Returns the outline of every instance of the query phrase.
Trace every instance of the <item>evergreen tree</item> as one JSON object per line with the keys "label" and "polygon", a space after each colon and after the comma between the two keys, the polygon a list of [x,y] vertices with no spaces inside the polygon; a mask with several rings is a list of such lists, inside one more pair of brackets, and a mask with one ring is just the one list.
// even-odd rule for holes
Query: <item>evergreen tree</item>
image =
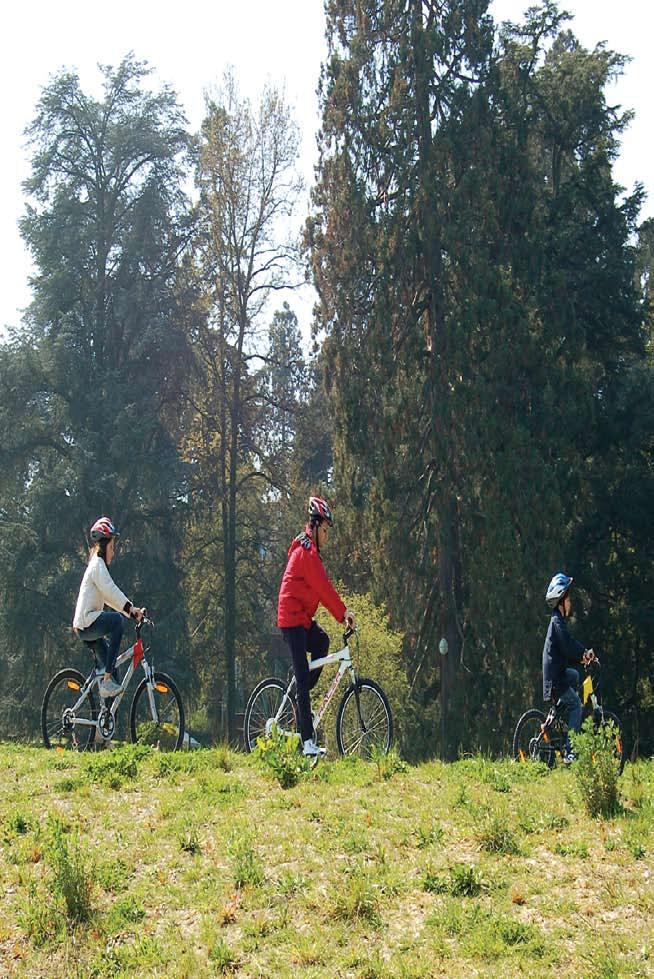
{"label": "evergreen tree", "polygon": [[[328,6],[329,59],[324,72],[320,174],[309,231],[335,414],[335,449],[339,479],[366,543],[362,552],[376,595],[386,600],[393,620],[406,632],[410,681],[431,743],[440,716],[441,751],[450,757],[460,743],[499,743],[539,674],[542,592],[551,572],[578,554],[578,533],[592,512],[592,482],[598,455],[610,462],[612,446],[598,436],[604,392],[642,356],[642,316],[633,284],[633,257],[629,244],[638,207],[638,195],[620,204],[610,170],[625,119],[605,103],[604,88],[623,60],[602,48],[588,53],[561,26],[563,19],[551,2],[530,11],[524,24],[495,34],[484,2],[334,3]],[[436,652],[441,636],[448,640],[448,656]]]}
{"label": "evergreen tree", "polygon": [[[178,375],[186,353],[183,335],[176,327],[176,273],[178,256],[185,240],[185,201],[180,188],[186,139],[182,113],[171,91],[151,92],[145,88],[148,69],[128,56],[117,69],[104,68],[104,93],[98,101],[85,94],[75,73],[62,72],[44,90],[28,133],[33,153],[31,175],[24,186],[30,198],[20,229],[34,259],[33,298],[24,328],[3,348],[0,363],[0,471],[0,532],[7,547],[0,572],[3,623],[10,638],[11,678],[7,686],[15,702],[37,702],[50,671],[64,663],[66,645],[79,649],[70,632],[75,596],[84,565],[88,528],[101,513],[109,513],[124,533],[114,570],[126,590],[162,616],[179,606],[176,513],[184,485],[173,433],[179,396]],[[159,637],[160,658],[173,657],[183,630],[183,617]]]}

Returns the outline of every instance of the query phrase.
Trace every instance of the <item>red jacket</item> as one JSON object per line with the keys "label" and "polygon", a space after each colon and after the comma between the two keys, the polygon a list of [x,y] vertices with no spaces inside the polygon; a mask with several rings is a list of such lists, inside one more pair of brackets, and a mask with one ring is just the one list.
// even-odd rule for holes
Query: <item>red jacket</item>
{"label": "red jacket", "polygon": [[304,533],[293,540],[289,548],[287,565],[280,586],[277,623],[279,628],[289,628],[301,625],[309,629],[318,606],[322,604],[334,617],[339,623],[344,621],[346,608],[328,577],[324,567],[316,544],[307,527]]}

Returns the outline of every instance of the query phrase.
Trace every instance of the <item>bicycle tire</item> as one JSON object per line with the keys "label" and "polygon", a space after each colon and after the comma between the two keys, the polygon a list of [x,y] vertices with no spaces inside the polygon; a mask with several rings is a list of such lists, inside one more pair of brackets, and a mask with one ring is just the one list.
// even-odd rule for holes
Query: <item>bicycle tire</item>
{"label": "bicycle tire", "polygon": [[154,694],[158,717],[158,723],[153,722],[148,693],[147,678],[143,678],[136,690],[130,708],[130,738],[133,743],[147,744],[165,751],[176,751],[182,746],[185,733],[185,718],[184,709],[180,693],[173,679],[165,673],[155,672],[153,677],[155,688]]}
{"label": "bicycle tire", "polygon": [[616,727],[618,732],[616,740],[616,759],[618,766],[618,775],[622,774],[626,760],[626,755],[624,746],[623,727],[620,719],[613,711],[603,710],[603,724],[605,725],[611,721]]}
{"label": "bicycle tire", "polygon": [[[45,748],[63,750],[90,750],[95,742],[96,727],[66,723],[65,711],[73,707],[79,698],[79,692],[86,680],[82,673],[72,668],[67,668],[58,672],[50,681],[44,694],[41,709],[41,728]],[[92,690],[89,690],[83,703],[76,714],[88,720],[97,721],[98,714]]]}
{"label": "bicycle tire", "polygon": [[[368,679],[360,678],[345,691],[338,710],[336,722],[336,736],[338,749],[341,755],[357,755],[363,758],[370,758],[374,748],[387,752],[391,749],[393,738],[393,718],[388,698],[381,687],[374,681]],[[362,730],[361,715],[366,729]],[[359,700],[359,708],[357,704],[357,692]]]}
{"label": "bicycle tire", "polygon": [[512,754],[514,759],[519,762],[534,761],[539,761],[546,764],[548,768],[553,768],[556,760],[555,756],[556,748],[554,744],[545,744],[541,738],[542,726],[546,719],[545,713],[538,709],[529,709],[519,718],[514,733],[512,747]]}
{"label": "bicycle tire", "polygon": [[[243,732],[244,748],[250,753],[256,745],[257,738],[266,736],[266,722],[270,721],[276,716],[288,686],[278,679],[270,677],[263,680],[254,688],[248,700],[244,715]],[[295,734],[298,730],[297,719],[297,708],[295,698],[291,695],[278,722],[280,728],[284,731]]]}

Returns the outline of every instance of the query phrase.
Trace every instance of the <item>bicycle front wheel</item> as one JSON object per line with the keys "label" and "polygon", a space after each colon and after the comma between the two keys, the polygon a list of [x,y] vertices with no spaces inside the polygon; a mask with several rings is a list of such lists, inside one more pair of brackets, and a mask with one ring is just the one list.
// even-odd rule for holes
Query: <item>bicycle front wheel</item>
{"label": "bicycle front wheel", "polygon": [[95,739],[96,729],[95,725],[98,715],[92,691],[88,691],[80,704],[81,690],[86,680],[79,671],[72,669],[64,669],[57,673],[50,681],[44,695],[41,711],[41,723],[43,739],[46,748],[84,750],[91,748]]}
{"label": "bicycle front wheel", "polygon": [[250,696],[245,711],[243,733],[245,749],[249,752],[253,750],[259,737],[264,737],[269,734],[275,718],[278,729],[288,734],[295,734],[297,730],[297,716],[295,703],[291,696],[287,697],[282,712],[278,715],[286,694],[287,687],[281,680],[274,678],[267,678],[257,685]]}
{"label": "bicycle front wheel", "polygon": [[554,767],[556,747],[551,737],[548,741],[541,731],[546,719],[545,713],[537,709],[530,709],[520,717],[515,730],[513,740],[513,757],[517,762],[536,761],[542,762],[550,768]]}
{"label": "bicycle front wheel", "polygon": [[132,742],[150,745],[164,751],[174,751],[180,748],[183,742],[185,731],[185,717],[181,697],[174,681],[167,674],[156,672],[154,676],[154,683],[150,687],[147,678],[143,679],[136,690],[130,709],[130,734]]}
{"label": "bicycle front wheel", "polygon": [[339,706],[336,723],[336,736],[339,752],[343,755],[357,755],[363,758],[370,758],[373,750],[388,751],[392,745],[393,735],[393,723],[391,709],[387,698],[381,687],[372,680],[359,679],[347,689]]}

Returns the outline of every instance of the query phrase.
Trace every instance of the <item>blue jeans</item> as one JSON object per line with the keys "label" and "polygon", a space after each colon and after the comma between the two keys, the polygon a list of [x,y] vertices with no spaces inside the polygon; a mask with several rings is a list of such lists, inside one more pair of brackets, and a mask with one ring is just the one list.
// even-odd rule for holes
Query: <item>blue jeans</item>
{"label": "blue jeans", "polygon": [[117,658],[124,629],[124,616],[115,611],[103,611],[89,627],[78,631],[79,638],[85,642],[91,642],[101,640],[105,651],[105,673],[112,673]]}
{"label": "blue jeans", "polygon": [[559,698],[557,704],[568,708],[568,728],[575,732],[579,732],[581,726],[582,708],[582,704],[577,689],[579,682],[579,675],[577,671],[569,667],[565,672],[565,680],[569,685]]}

